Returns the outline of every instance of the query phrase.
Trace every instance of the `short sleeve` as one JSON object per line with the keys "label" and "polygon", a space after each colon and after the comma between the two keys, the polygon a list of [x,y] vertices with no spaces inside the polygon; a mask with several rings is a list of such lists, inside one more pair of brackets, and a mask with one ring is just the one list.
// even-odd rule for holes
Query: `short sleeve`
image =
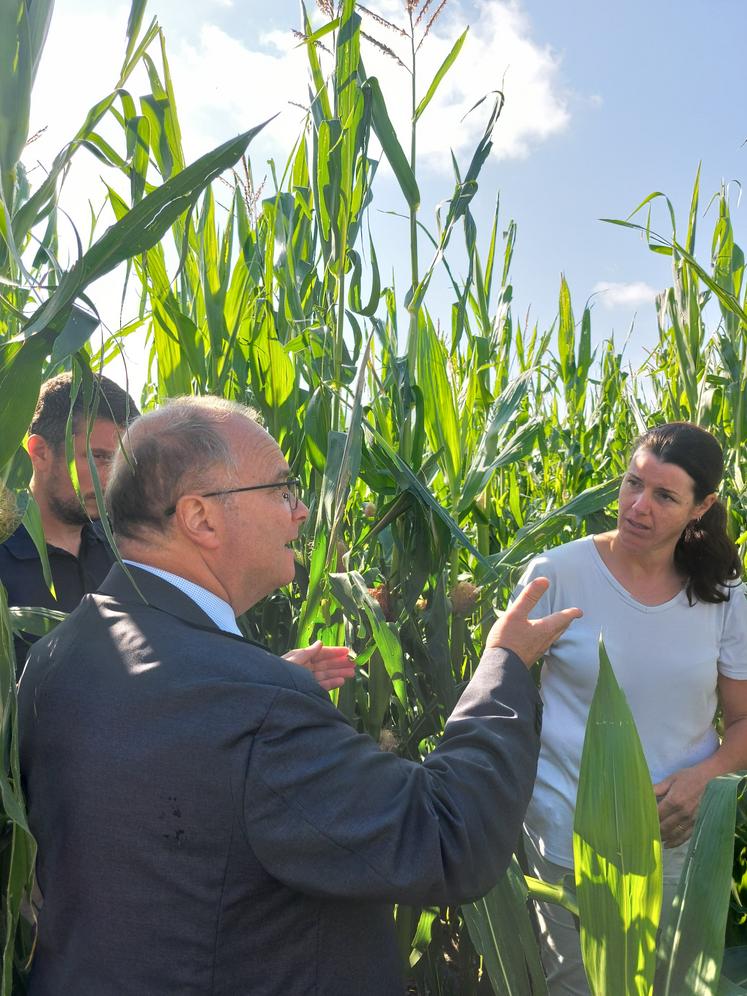
{"label": "short sleeve", "polygon": [[725,603],[724,620],[719,651],[718,672],[728,678],[747,680],[747,593],[743,583],[731,589],[729,601]]}

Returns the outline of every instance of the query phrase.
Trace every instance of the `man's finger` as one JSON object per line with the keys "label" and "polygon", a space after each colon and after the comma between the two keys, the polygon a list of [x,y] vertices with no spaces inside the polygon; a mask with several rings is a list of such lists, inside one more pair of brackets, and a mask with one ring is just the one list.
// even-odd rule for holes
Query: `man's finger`
{"label": "man's finger", "polygon": [[550,583],[548,579],[543,577],[539,577],[532,580],[521,592],[506,611],[517,618],[526,618],[548,589]]}
{"label": "man's finger", "polygon": [[552,643],[562,634],[574,620],[583,616],[583,611],[576,607],[572,607],[566,609],[560,610],[552,614],[544,619],[543,624],[547,626],[550,634],[552,634]]}

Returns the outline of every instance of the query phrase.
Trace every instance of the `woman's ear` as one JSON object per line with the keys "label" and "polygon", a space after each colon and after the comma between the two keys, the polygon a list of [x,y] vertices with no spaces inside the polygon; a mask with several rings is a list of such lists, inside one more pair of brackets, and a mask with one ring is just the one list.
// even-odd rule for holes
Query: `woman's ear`
{"label": "woman's ear", "polygon": [[706,496],[704,500],[695,508],[695,517],[696,521],[706,514],[718,499],[718,495],[714,492]]}

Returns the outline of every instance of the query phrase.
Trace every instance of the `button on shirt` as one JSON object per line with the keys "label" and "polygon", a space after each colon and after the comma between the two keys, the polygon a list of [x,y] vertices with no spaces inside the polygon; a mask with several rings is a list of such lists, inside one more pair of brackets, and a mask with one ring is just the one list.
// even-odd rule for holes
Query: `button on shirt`
{"label": "button on shirt", "polygon": [[[24,526],[20,526],[0,547],[0,579],[7,592],[10,607],[27,606],[42,607],[58,611],[69,612],[76,608],[84,594],[95,591],[103,581],[114,561],[114,557],[99,525],[86,523],[82,528],[78,558],[66,550],[47,544],[47,551],[57,599],[53,597],[45,582],[40,558],[32,539]],[[17,670],[19,674],[30,646],[37,638],[26,633],[25,638],[15,637]]]}

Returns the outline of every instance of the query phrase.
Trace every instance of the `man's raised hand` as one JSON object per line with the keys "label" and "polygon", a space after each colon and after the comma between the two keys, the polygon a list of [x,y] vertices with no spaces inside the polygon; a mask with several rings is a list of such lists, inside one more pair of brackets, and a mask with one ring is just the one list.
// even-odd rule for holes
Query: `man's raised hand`
{"label": "man's raised hand", "polygon": [[517,654],[528,668],[562,635],[571,622],[584,614],[577,608],[568,608],[535,620],[529,620],[529,614],[549,587],[549,580],[541,577],[533,580],[525,587],[516,599],[492,626],[486,642],[486,649],[501,647]]}

